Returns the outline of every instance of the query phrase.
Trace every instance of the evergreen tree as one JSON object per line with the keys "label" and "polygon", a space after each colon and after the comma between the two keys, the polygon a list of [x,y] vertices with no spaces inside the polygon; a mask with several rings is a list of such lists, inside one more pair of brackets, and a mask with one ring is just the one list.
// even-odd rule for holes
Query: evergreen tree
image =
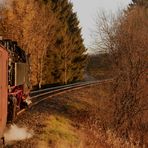
{"label": "evergreen tree", "polygon": [[83,44],[83,40],[81,36],[81,30],[79,27],[79,23],[76,15],[77,14],[72,11],[72,4],[67,1],[69,0],[51,0],[52,2],[52,9],[53,11],[56,15],[60,22],[59,34],[59,38],[57,39],[56,46],[60,51],[61,55],[59,55],[62,64],[61,69],[62,67],[61,76],[61,81],[63,80],[64,83],[70,82],[75,80],[79,80],[82,79],[83,75],[86,56],[85,53],[86,50]]}
{"label": "evergreen tree", "polygon": [[148,0],[132,0],[132,3],[128,6],[132,7],[136,5],[137,6],[143,6],[148,7]]}
{"label": "evergreen tree", "polygon": [[74,82],[76,80],[82,79],[83,74],[86,60],[86,53],[85,55],[86,48],[84,47],[83,40],[81,36],[81,29],[77,26],[79,26],[79,23],[77,18],[76,13],[73,13],[73,11],[68,19],[68,25],[70,34],[72,38],[72,45],[73,45],[72,49],[74,57],[73,55],[72,60],[72,73]]}

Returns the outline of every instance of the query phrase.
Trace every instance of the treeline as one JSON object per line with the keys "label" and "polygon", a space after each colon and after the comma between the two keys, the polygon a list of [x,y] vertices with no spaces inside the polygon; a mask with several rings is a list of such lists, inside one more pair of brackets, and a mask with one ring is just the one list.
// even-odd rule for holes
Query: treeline
{"label": "treeline", "polygon": [[83,40],[81,36],[81,31],[77,17],[76,13],[73,12],[73,5],[67,0],[7,0],[7,2],[2,9],[1,14],[1,22],[0,27],[3,33],[3,37],[17,41],[20,46],[30,55],[31,73],[31,82],[33,86],[39,86],[54,83],[59,83],[64,84],[83,79],[84,70],[86,59],[86,48],[84,47]]}
{"label": "treeline", "polygon": [[94,78],[99,80],[102,79],[106,79],[114,77],[112,75],[111,69],[112,70],[111,62],[109,56],[109,54],[107,53],[101,53],[97,54],[89,55],[88,58],[87,71],[88,75],[89,75]]}

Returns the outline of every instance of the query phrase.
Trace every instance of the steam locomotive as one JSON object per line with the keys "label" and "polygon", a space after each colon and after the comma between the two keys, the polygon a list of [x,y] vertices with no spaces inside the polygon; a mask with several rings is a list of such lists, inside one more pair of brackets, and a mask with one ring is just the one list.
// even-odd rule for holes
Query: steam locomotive
{"label": "steam locomotive", "polygon": [[25,51],[20,48],[17,44],[17,42],[12,41],[8,39],[3,39],[5,40],[0,40],[0,138],[3,137],[5,127],[7,122],[12,122],[15,120],[17,112],[18,111],[27,106],[31,103],[29,96],[30,86],[29,76],[30,70],[29,61],[29,57],[30,56],[26,55]]}

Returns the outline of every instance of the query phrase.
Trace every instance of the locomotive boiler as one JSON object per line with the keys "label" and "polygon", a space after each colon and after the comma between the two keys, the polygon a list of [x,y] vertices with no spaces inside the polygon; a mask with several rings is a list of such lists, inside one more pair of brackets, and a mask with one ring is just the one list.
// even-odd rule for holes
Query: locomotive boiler
{"label": "locomotive boiler", "polygon": [[30,71],[29,62],[29,57],[30,56],[26,55],[25,51],[20,48],[17,44],[18,43],[7,39],[4,40],[0,40],[0,138],[3,137],[4,131],[6,124],[7,123],[12,122],[15,120],[17,112],[31,103],[29,95],[30,87],[29,75]]}

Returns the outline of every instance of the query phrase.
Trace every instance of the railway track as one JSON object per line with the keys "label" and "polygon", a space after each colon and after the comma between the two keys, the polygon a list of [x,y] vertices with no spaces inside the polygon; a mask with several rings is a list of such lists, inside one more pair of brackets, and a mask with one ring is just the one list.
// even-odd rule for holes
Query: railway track
{"label": "railway track", "polygon": [[[31,91],[30,95],[31,97],[32,104],[28,107],[31,108],[33,106],[34,106],[45,100],[57,95],[65,93],[71,91],[83,88],[94,85],[96,85],[104,83],[112,82],[112,79],[106,79],[106,80],[90,81],[84,82],[80,82],[66,85],[60,86],[49,88],[39,90],[35,91]],[[28,109],[26,108],[25,108],[21,110],[16,114],[19,115]]]}

